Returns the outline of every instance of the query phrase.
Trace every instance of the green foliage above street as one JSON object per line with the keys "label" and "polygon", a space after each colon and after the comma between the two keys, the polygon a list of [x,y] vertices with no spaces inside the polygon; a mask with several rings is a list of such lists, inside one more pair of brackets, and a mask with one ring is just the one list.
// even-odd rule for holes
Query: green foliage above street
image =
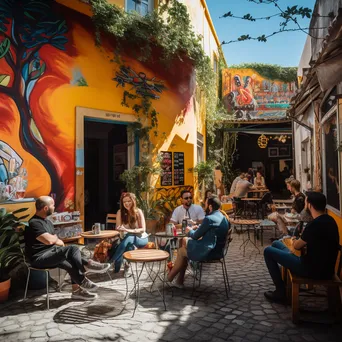
{"label": "green foliage above street", "polygon": [[261,63],[243,63],[241,64],[228,66],[231,68],[244,69],[253,69],[257,72],[263,77],[267,79],[274,80],[278,80],[284,82],[297,82],[297,67],[284,67],[277,65]]}
{"label": "green foliage above street", "polygon": [[[175,0],[171,0],[166,3],[161,5],[154,11],[145,16],[141,16],[134,12],[127,12],[115,5],[110,4],[105,0],[90,0],[93,12],[93,20],[96,30],[96,42],[101,45],[101,35],[105,34],[114,38],[116,43],[116,53],[124,52],[124,47],[129,46],[130,52],[134,54],[135,58],[142,62],[150,60],[158,62],[167,66],[176,60],[185,61],[189,61],[193,66],[196,72],[196,80],[198,85],[202,91],[206,102],[206,111],[208,115],[215,112],[217,102],[216,83],[216,76],[211,65],[210,59],[204,52],[202,46],[202,37],[198,35],[194,32],[186,6]],[[156,49],[161,50],[161,54],[156,54]]]}

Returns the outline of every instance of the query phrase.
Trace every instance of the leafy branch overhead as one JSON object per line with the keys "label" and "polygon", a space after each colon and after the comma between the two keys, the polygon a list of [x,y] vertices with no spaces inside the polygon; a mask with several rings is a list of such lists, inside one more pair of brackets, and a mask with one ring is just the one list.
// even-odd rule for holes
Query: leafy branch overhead
{"label": "leafy branch overhead", "polygon": [[[248,2],[252,2],[260,5],[264,4],[269,5],[274,5],[278,12],[272,15],[260,17],[254,17],[249,13],[242,15],[236,15],[229,11],[222,15],[221,18],[234,18],[252,22],[267,20],[278,17],[280,20],[279,25],[279,29],[271,33],[267,34],[263,34],[259,36],[254,37],[249,34],[242,35],[236,39],[228,41],[223,41],[222,45],[226,44],[230,44],[236,42],[251,40],[255,40],[261,42],[267,42],[268,38],[281,33],[295,31],[301,31],[306,34],[312,37],[317,38],[312,35],[309,31],[309,27],[302,27],[299,20],[307,18],[309,19],[313,16],[311,8],[306,7],[300,7],[297,5],[283,9],[279,4],[279,0],[247,0]],[[333,18],[333,13],[328,13],[330,14],[326,17]],[[325,27],[314,28],[317,30],[324,29]],[[290,23],[294,25],[294,27],[289,27]]]}

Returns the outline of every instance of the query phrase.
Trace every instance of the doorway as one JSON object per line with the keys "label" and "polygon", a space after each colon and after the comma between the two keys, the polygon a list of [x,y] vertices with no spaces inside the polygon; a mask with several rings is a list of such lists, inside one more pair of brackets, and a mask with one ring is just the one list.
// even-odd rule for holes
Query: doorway
{"label": "doorway", "polygon": [[125,185],[120,179],[120,175],[128,168],[128,158],[127,129],[125,125],[109,122],[100,122],[90,119],[86,119],[84,123],[84,194],[85,216],[85,227],[90,227],[96,222],[105,223],[106,213],[116,213],[119,208],[119,202],[121,193],[124,189]]}

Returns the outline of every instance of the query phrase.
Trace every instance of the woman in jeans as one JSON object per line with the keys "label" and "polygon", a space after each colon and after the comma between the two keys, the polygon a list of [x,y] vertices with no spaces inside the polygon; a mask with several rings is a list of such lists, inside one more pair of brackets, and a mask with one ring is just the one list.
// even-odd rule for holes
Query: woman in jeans
{"label": "woman in jeans", "polygon": [[119,245],[117,247],[109,262],[114,262],[114,269],[115,273],[119,272],[121,267],[123,257],[122,257],[128,246],[134,246],[137,248],[141,248],[145,246],[148,242],[148,236],[146,233],[146,227],[144,215],[141,209],[137,208],[136,203],[136,196],[132,193],[122,193],[120,200],[120,209],[117,213],[117,221],[116,228],[120,233],[123,238]]}

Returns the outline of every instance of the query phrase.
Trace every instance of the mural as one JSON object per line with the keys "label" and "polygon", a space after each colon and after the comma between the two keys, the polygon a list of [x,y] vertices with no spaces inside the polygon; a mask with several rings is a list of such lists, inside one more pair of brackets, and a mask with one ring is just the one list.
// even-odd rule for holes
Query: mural
{"label": "mural", "polygon": [[125,66],[121,66],[119,71],[116,72],[116,77],[113,79],[117,82],[117,86],[122,86],[123,88],[127,84],[131,85],[138,96],[154,99],[158,99],[161,97],[155,93],[162,93],[165,88],[162,81],[156,79],[156,77],[149,79],[145,73],[141,72],[137,73],[129,67]]}
{"label": "mural", "polygon": [[225,69],[223,72],[223,101],[228,111],[233,114],[235,120],[280,120],[286,118],[286,110],[289,106],[291,98],[295,95],[295,83],[285,83],[275,80],[270,80],[262,78],[255,70],[249,69]]}
{"label": "mural", "polygon": [[[0,3],[0,60],[5,61],[7,65],[6,70],[1,69],[0,80],[0,94],[5,94],[13,101],[17,108],[20,118],[19,134],[21,145],[28,153],[42,164],[50,176],[51,182],[51,192],[61,196],[63,192],[63,187],[61,183],[57,165],[47,146],[43,135],[38,127],[35,115],[30,106],[32,93],[37,83],[46,71],[46,64],[40,55],[40,50],[47,45],[63,51],[68,40],[65,36],[67,29],[65,20],[56,17],[51,8],[53,1],[39,0],[34,1],[26,0],[7,0]],[[13,151],[11,155],[16,155],[17,151]]]}

